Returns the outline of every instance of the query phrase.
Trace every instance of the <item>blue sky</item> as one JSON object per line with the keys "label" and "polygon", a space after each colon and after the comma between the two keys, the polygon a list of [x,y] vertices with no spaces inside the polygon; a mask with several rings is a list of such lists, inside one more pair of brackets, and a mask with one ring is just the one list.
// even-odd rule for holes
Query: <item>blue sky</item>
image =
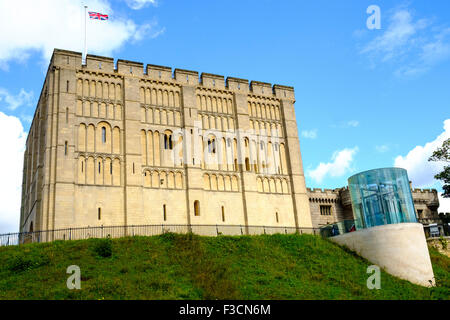
{"label": "blue sky", "polygon": [[[53,47],[83,51],[83,2],[87,3],[90,10],[109,14],[109,21],[88,21],[89,53],[136,61],[273,83],[294,86],[296,94],[296,113],[307,187],[337,188],[346,185],[348,177],[357,172],[378,167],[401,166],[407,168],[414,187],[441,187],[432,177],[444,164],[430,164],[426,160],[432,151],[450,135],[450,118],[450,1],[384,1],[374,0],[320,1],[235,1],[105,0],[79,1],[75,0],[13,1],[0,0],[0,128],[13,128],[15,137],[2,142],[2,146],[17,149],[17,158],[10,160],[15,170],[4,169],[2,174],[21,184],[21,147],[37,102]],[[371,5],[377,5],[381,11],[381,29],[368,30],[366,22],[370,15],[365,10]],[[15,204],[20,197],[20,189],[14,191]]]}

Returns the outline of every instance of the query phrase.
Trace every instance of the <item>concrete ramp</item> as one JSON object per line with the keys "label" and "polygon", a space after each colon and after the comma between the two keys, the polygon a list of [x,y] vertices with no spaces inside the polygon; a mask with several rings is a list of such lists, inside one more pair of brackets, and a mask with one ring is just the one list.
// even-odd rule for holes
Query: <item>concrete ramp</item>
{"label": "concrete ramp", "polygon": [[387,272],[395,276],[409,281],[416,284],[429,287],[435,285],[435,280],[426,240],[422,224],[418,223],[400,223],[396,224],[383,225],[360,230],[329,238],[330,240],[342,245],[346,246],[368,260],[382,268]]}

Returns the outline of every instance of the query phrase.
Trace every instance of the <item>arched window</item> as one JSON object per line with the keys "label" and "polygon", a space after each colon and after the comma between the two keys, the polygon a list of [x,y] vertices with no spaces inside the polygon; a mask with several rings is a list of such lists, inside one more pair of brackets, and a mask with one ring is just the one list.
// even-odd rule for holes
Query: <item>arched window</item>
{"label": "arched window", "polygon": [[106,143],[106,129],[103,125],[102,130],[102,143]]}
{"label": "arched window", "polygon": [[278,211],[277,213],[276,211],[276,221],[278,224],[279,220]]}
{"label": "arched window", "polygon": [[98,220],[101,220],[101,208],[98,208]]}
{"label": "arched window", "polygon": [[163,218],[165,222],[167,218],[166,211],[166,204],[164,204],[163,207]]}
{"label": "arched window", "polygon": [[212,138],[210,139],[208,139],[208,152],[211,153],[216,153],[216,139]]}
{"label": "arched window", "polygon": [[199,202],[200,201],[196,200],[194,202],[194,215],[196,216],[200,216],[200,207]]}
{"label": "arched window", "polygon": [[171,150],[173,149],[172,136],[172,134],[170,133],[165,133],[164,138],[164,149],[169,150],[167,149]]}
{"label": "arched window", "polygon": [[212,139],[208,139],[208,152],[211,153],[216,153],[215,140],[214,138],[210,138]]}
{"label": "arched window", "polygon": [[222,221],[225,222],[225,215],[224,206],[222,206],[221,209],[222,217]]}
{"label": "arched window", "polygon": [[245,163],[246,171],[251,171],[251,169],[249,159],[247,156],[245,159]]}

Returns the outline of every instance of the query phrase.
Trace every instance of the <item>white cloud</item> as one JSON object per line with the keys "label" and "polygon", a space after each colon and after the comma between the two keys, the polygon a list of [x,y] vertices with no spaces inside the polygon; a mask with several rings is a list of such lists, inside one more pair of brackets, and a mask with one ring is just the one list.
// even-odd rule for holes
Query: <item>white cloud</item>
{"label": "white cloud", "polygon": [[401,9],[395,12],[392,16],[389,17],[389,24],[385,32],[371,41],[360,51],[361,53],[378,54],[382,56],[381,60],[386,61],[405,53],[410,45],[412,45],[415,41],[414,36],[419,30],[424,29],[427,25],[427,21],[423,19],[416,22],[413,21],[411,13],[406,9]]}
{"label": "white cloud", "polygon": [[[18,0],[14,1],[0,1],[0,55],[0,67],[5,69],[10,61],[24,61],[34,52],[41,52],[45,61],[49,60],[54,48],[73,50],[82,52],[84,47],[84,9],[81,1],[65,0]],[[126,41],[144,39],[144,34],[153,29],[158,29],[158,25],[152,24],[137,25],[133,20],[124,18],[119,14],[115,14],[108,0],[85,0],[88,10],[109,14],[109,20],[105,21],[87,19],[87,36],[88,52],[103,55],[111,55],[113,51],[123,46]],[[154,30],[153,34],[159,32]]]}
{"label": "white cloud", "polygon": [[443,142],[450,137],[450,119],[444,120],[444,131],[435,139],[427,143],[423,146],[416,146],[405,156],[401,156],[395,157],[394,166],[403,168],[408,171],[408,176],[412,183],[419,188],[428,188],[436,186],[437,181],[434,179],[434,175],[442,171],[445,164],[444,162],[431,162],[427,160],[438,147],[441,147]]}
{"label": "white cloud", "polygon": [[23,163],[23,153],[25,149],[25,144],[27,135],[23,130],[22,124],[18,118],[13,116],[8,116],[0,111],[0,136],[8,138],[0,138],[0,149],[9,151],[0,158],[0,193],[2,196],[2,202],[0,208],[0,233],[13,232],[17,232],[19,228],[21,197],[21,190]]}
{"label": "white cloud", "polygon": [[389,146],[387,145],[378,145],[376,146],[375,147],[376,151],[382,153],[389,151]]}
{"label": "white cloud", "polygon": [[127,5],[131,8],[135,10],[138,10],[143,8],[149,5],[150,4],[155,6],[157,5],[157,1],[155,0],[126,0]]}
{"label": "white cloud", "polygon": [[155,21],[143,25],[138,28],[133,36],[133,42],[141,41],[142,40],[147,37],[149,39],[153,39],[157,37],[165,32],[165,28],[160,28],[158,27],[158,23]]}
{"label": "white cloud", "polygon": [[342,176],[351,170],[351,165],[354,159],[354,156],[358,150],[358,147],[351,148],[353,149],[346,148],[342,150],[334,152],[332,156],[331,162],[325,163],[321,163],[314,169],[308,171],[308,175],[318,183],[322,182],[326,176],[337,177]]}
{"label": "white cloud", "polygon": [[354,127],[358,127],[359,125],[360,124],[358,120],[351,120],[344,122],[340,122],[340,123],[336,125],[337,124],[330,125],[334,128],[345,128]]}
{"label": "white cloud", "polygon": [[10,110],[16,110],[19,106],[24,105],[29,106],[32,104],[33,98],[33,93],[32,91],[28,92],[26,91],[22,88],[18,94],[17,95],[13,95],[9,93],[6,89],[2,88],[0,88],[0,106],[1,106],[5,103],[7,108]]}
{"label": "white cloud", "polygon": [[450,213],[450,198],[444,198],[442,197],[442,193],[438,193],[439,203],[440,205],[438,209],[438,213],[444,212],[445,213]]}
{"label": "white cloud", "polygon": [[352,121],[349,121],[345,124],[349,127],[355,127],[359,126],[359,121],[355,120],[350,120]]}
{"label": "white cloud", "polygon": [[388,26],[384,32],[363,46],[359,53],[365,54],[370,58],[372,68],[378,61],[379,63],[392,62],[395,68],[394,75],[401,77],[409,77],[418,75],[424,73],[443,60],[450,58],[450,28],[443,26],[434,26],[432,19],[414,19],[412,11],[407,8],[401,8],[394,11],[388,18]]}
{"label": "white cloud", "polygon": [[302,130],[301,132],[301,136],[308,139],[315,139],[317,136],[317,129],[314,129],[310,130]]}

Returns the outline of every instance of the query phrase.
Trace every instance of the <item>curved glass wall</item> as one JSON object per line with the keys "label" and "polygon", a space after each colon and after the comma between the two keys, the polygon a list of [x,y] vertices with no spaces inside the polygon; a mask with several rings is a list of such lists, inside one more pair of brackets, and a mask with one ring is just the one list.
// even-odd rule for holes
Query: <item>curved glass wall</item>
{"label": "curved glass wall", "polygon": [[352,176],[348,179],[350,195],[355,219],[356,229],[368,228],[380,225],[408,222],[417,222],[415,212],[410,186],[406,170],[399,168],[383,168],[362,172]]}

